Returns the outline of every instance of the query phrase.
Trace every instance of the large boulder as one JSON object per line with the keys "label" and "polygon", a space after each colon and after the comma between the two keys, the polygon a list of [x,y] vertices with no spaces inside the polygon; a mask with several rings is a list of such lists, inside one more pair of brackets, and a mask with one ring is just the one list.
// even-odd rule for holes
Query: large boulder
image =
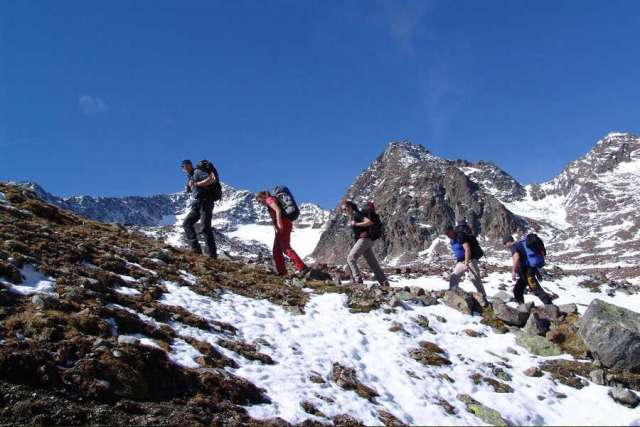
{"label": "large boulder", "polygon": [[475,298],[470,294],[459,288],[455,290],[449,290],[445,292],[443,299],[444,304],[457,310],[465,314],[471,315],[475,312],[481,312],[482,310]]}
{"label": "large boulder", "polygon": [[581,325],[578,331],[591,353],[606,367],[640,374],[640,314],[595,298],[588,307],[581,321]]}
{"label": "large boulder", "polygon": [[509,306],[505,304],[497,304],[494,302],[493,310],[494,308],[495,317],[503,322],[508,325],[522,327],[526,324],[529,316],[528,312],[518,310]]}

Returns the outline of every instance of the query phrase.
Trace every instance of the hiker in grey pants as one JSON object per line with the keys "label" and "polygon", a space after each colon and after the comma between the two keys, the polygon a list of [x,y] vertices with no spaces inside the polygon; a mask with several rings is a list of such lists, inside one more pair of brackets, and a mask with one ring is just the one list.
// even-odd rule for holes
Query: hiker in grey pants
{"label": "hiker in grey pants", "polygon": [[474,285],[478,292],[486,296],[486,294],[481,279],[478,260],[474,259],[470,259],[466,265],[464,261],[456,263],[453,271],[450,276],[450,289],[456,289],[463,278],[465,273],[469,272],[472,284]]}
{"label": "hiker in grey pants", "polygon": [[457,230],[453,226],[449,226],[445,229],[445,233],[449,239],[454,257],[457,261],[453,271],[450,276],[450,289],[453,290],[457,289],[461,280],[466,272],[470,273],[472,283],[480,294],[486,299],[486,292],[482,283],[478,261],[484,254],[475,236],[467,231]]}
{"label": "hiker in grey pants", "polygon": [[353,281],[357,283],[363,283],[362,275],[357,263],[358,259],[363,256],[374,274],[375,278],[381,286],[389,286],[387,279],[378,262],[373,251],[374,242],[371,237],[374,233],[372,228],[376,225],[371,218],[375,213],[365,209],[361,211],[356,204],[350,201],[344,201],[342,208],[351,218],[350,226],[351,225],[353,232],[355,244],[350,251],[347,258],[348,265],[351,271]]}
{"label": "hiker in grey pants", "polygon": [[352,274],[353,280],[358,283],[363,283],[361,272],[357,264],[359,258],[363,256],[374,274],[375,278],[381,285],[385,285],[387,279],[384,273],[380,267],[372,249],[374,242],[369,238],[359,238],[348,254],[347,261]]}

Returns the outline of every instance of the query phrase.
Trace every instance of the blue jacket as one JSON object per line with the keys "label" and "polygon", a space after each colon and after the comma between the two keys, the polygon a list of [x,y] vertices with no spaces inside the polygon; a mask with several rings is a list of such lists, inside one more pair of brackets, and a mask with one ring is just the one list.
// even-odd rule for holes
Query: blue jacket
{"label": "blue jacket", "polygon": [[450,242],[452,250],[454,257],[457,261],[464,261],[465,259],[465,251],[462,243],[461,243],[456,239],[450,239]]}

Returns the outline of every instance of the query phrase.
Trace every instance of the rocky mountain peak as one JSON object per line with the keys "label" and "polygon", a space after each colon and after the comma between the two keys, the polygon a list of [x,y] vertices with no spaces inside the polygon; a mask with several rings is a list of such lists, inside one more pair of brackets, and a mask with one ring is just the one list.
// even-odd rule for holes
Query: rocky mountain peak
{"label": "rocky mountain peak", "polygon": [[401,141],[393,141],[389,143],[379,159],[381,161],[385,163],[390,163],[404,167],[408,167],[418,162],[432,161],[441,162],[444,160],[434,155],[422,145],[412,143],[406,140]]}

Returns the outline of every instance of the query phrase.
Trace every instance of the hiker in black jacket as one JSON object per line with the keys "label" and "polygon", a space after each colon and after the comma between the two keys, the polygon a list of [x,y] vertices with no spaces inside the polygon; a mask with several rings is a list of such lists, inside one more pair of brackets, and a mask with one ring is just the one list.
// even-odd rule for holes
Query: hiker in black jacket
{"label": "hiker in black jacket", "polygon": [[386,287],[390,286],[386,276],[380,267],[373,251],[374,239],[378,237],[373,235],[373,228],[375,224],[372,218],[372,213],[366,209],[360,210],[356,204],[350,201],[345,201],[342,206],[343,211],[351,218],[350,224],[352,228],[354,237],[355,243],[348,255],[347,260],[354,283],[363,283],[362,275],[357,263],[359,257],[363,255],[374,274],[375,278],[381,286]]}
{"label": "hiker in black jacket", "polygon": [[184,160],[181,165],[183,170],[188,178],[186,191],[191,194],[188,207],[189,211],[183,222],[183,226],[188,243],[195,253],[202,254],[202,250],[197,235],[195,228],[195,224],[200,220],[202,224],[202,233],[209,251],[209,257],[217,259],[217,250],[216,243],[211,223],[214,206],[214,201],[209,188],[217,181],[214,175],[194,167],[190,160]]}

